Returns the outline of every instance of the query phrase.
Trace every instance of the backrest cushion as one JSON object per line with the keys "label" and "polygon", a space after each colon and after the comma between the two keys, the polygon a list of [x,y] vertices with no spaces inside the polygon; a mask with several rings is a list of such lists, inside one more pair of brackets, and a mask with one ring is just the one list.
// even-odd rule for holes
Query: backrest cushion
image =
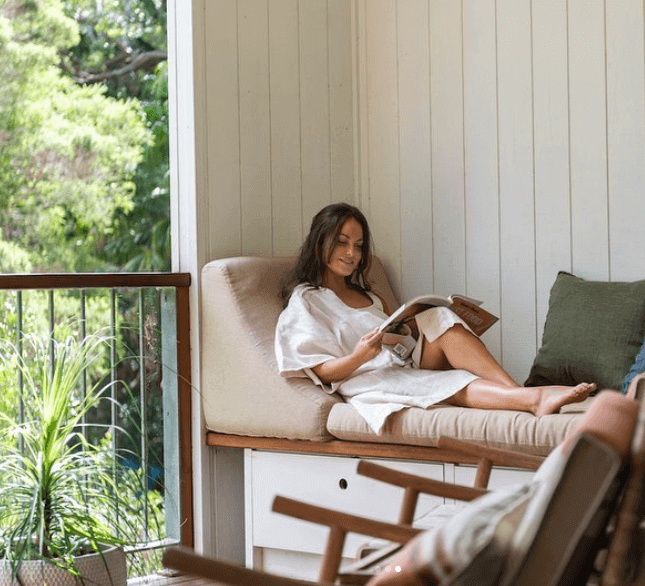
{"label": "backrest cushion", "polygon": [[[341,399],[335,395],[328,395],[308,379],[284,379],[279,375],[274,352],[275,328],[282,306],[278,295],[284,275],[293,265],[295,257],[246,257],[220,259],[209,263],[202,269],[201,393],[207,428],[211,431],[230,434],[297,439],[326,440],[332,437],[326,428],[329,411]],[[370,277],[376,291],[397,306],[381,261],[375,257]]]}
{"label": "backrest cushion", "polygon": [[524,386],[557,385],[575,385],[582,382],[595,382],[600,389],[607,388],[620,391],[623,387],[625,377],[642,345],[645,332],[645,281],[625,282],[588,281],[565,272],[559,272],[550,293],[549,304],[541,346]]}

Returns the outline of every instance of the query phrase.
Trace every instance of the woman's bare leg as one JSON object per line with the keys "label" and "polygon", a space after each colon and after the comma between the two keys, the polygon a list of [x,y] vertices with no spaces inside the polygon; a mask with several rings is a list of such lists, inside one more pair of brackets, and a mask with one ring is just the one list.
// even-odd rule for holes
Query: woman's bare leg
{"label": "woman's bare leg", "polygon": [[478,337],[474,335],[460,324],[456,324],[431,343],[424,341],[422,351],[420,367],[435,370],[464,369],[480,377],[444,402],[459,406],[489,409],[502,409],[526,411],[538,415],[557,413],[566,404],[584,401],[595,388],[595,384],[583,383],[574,387],[560,386],[530,387],[520,387],[498,363]]}
{"label": "woman's bare leg", "polygon": [[431,343],[424,339],[420,364],[420,368],[435,370],[464,369],[484,379],[509,387],[517,388],[518,385],[493,357],[480,339],[460,324],[451,327],[438,338]]}
{"label": "woman's bare leg", "polygon": [[444,402],[452,405],[475,408],[490,409],[516,410],[530,412],[537,416],[557,413],[564,405],[584,401],[597,386],[593,383],[582,383],[574,387],[558,386],[534,387],[510,387],[494,382],[482,379],[476,379]]}

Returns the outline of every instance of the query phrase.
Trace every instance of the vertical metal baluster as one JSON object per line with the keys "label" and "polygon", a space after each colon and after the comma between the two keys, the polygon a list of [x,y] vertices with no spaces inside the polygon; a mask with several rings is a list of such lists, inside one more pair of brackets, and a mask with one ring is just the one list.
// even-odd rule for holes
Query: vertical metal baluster
{"label": "vertical metal baluster", "polygon": [[48,302],[49,324],[49,349],[50,371],[50,376],[53,380],[54,370],[55,357],[54,340],[54,330],[55,326],[54,321],[54,290],[50,289],[48,292]]}
{"label": "vertical metal baluster", "polygon": [[[86,337],[86,303],[85,290],[81,288],[80,295],[80,331],[81,343],[84,344]],[[84,365],[81,376],[81,385],[82,401],[84,402],[87,396],[87,365]],[[89,430],[87,424],[87,414],[83,413],[81,424],[82,426],[82,434],[87,440],[89,437]],[[85,482],[89,481],[87,474],[85,477]]]}
{"label": "vertical metal baluster", "polygon": [[139,336],[140,398],[141,420],[141,463],[143,478],[144,533],[146,542],[148,539],[148,497],[147,493],[148,475],[147,436],[148,432],[147,425],[146,390],[147,382],[146,378],[145,349],[145,303],[144,288],[139,288]]}
{"label": "vertical metal baluster", "polygon": [[[113,473],[114,481],[116,484],[118,480],[117,469],[117,430],[116,426],[117,420],[117,412],[116,403],[117,399],[116,380],[116,336],[117,332],[116,319],[116,289],[111,289],[111,306],[110,321],[111,343],[110,352],[111,412],[110,430],[111,434],[113,461]],[[119,510],[117,506],[116,517],[116,525],[118,528],[119,518]]]}
{"label": "vertical metal baluster", "polygon": [[[80,330],[81,340],[85,341],[87,335],[86,328],[86,293],[85,289],[81,289],[80,294]],[[81,384],[83,402],[87,395],[87,368],[85,366],[82,373]],[[83,433],[86,438],[88,437],[87,422],[86,414],[84,414],[82,419],[83,429]]]}
{"label": "vertical metal baluster", "polygon": [[[22,291],[18,290],[16,295],[17,311],[17,339],[16,343],[18,355],[18,360],[24,360],[23,349],[23,304]],[[19,423],[22,425],[25,419],[24,404],[24,381],[22,368],[18,368],[19,400]],[[19,439],[19,448],[21,452],[24,450],[24,439],[21,433]]]}

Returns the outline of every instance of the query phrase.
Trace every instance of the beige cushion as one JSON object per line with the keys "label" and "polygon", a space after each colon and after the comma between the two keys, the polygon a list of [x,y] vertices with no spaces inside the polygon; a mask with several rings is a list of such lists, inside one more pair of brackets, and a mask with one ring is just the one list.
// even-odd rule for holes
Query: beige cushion
{"label": "beige cushion", "polygon": [[342,440],[428,446],[435,447],[440,436],[447,436],[494,447],[510,449],[530,454],[544,456],[563,441],[576,427],[593,398],[582,403],[566,406],[561,414],[536,417],[528,413],[515,411],[472,409],[442,405],[437,405],[427,409],[409,408],[393,414],[386,423],[382,434],[376,436],[352,406],[341,402],[332,408],[328,421],[327,428],[335,437]]}
{"label": "beige cushion", "polygon": [[[283,275],[294,265],[295,257],[234,257],[210,262],[202,269],[202,297],[201,394],[206,425],[209,430],[229,434],[296,439],[327,440],[332,438],[326,428],[327,417],[331,408],[341,400],[337,395],[330,396],[308,379],[284,379],[279,375],[274,352],[274,336],[276,323],[282,308],[278,295]],[[398,304],[388,283],[385,271],[379,259],[375,258],[369,280],[392,308]]]}
{"label": "beige cushion", "polygon": [[202,303],[201,390],[204,416],[208,430],[231,434],[299,439],[330,439],[325,424],[330,409],[337,400],[302,379],[286,380],[279,376],[273,351],[273,332],[281,308],[278,293],[280,278],[293,259],[258,258],[238,257],[209,263],[202,270]]}

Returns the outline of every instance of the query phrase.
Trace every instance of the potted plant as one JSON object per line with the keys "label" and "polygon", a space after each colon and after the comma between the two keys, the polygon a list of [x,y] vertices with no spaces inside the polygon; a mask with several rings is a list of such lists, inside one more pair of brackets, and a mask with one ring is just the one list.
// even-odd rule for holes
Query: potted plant
{"label": "potted plant", "polygon": [[117,530],[119,519],[125,518],[125,509],[132,498],[117,481],[118,469],[109,437],[93,446],[82,431],[86,428],[85,416],[102,401],[109,401],[111,383],[90,383],[83,396],[80,383],[83,375],[105,359],[107,338],[98,334],[90,336],[79,342],[70,337],[63,342],[32,339],[25,359],[8,343],[1,348],[1,356],[4,364],[15,364],[24,381],[23,400],[24,414],[20,421],[0,412],[0,584],[100,584],[125,586],[126,582],[125,539]]}

